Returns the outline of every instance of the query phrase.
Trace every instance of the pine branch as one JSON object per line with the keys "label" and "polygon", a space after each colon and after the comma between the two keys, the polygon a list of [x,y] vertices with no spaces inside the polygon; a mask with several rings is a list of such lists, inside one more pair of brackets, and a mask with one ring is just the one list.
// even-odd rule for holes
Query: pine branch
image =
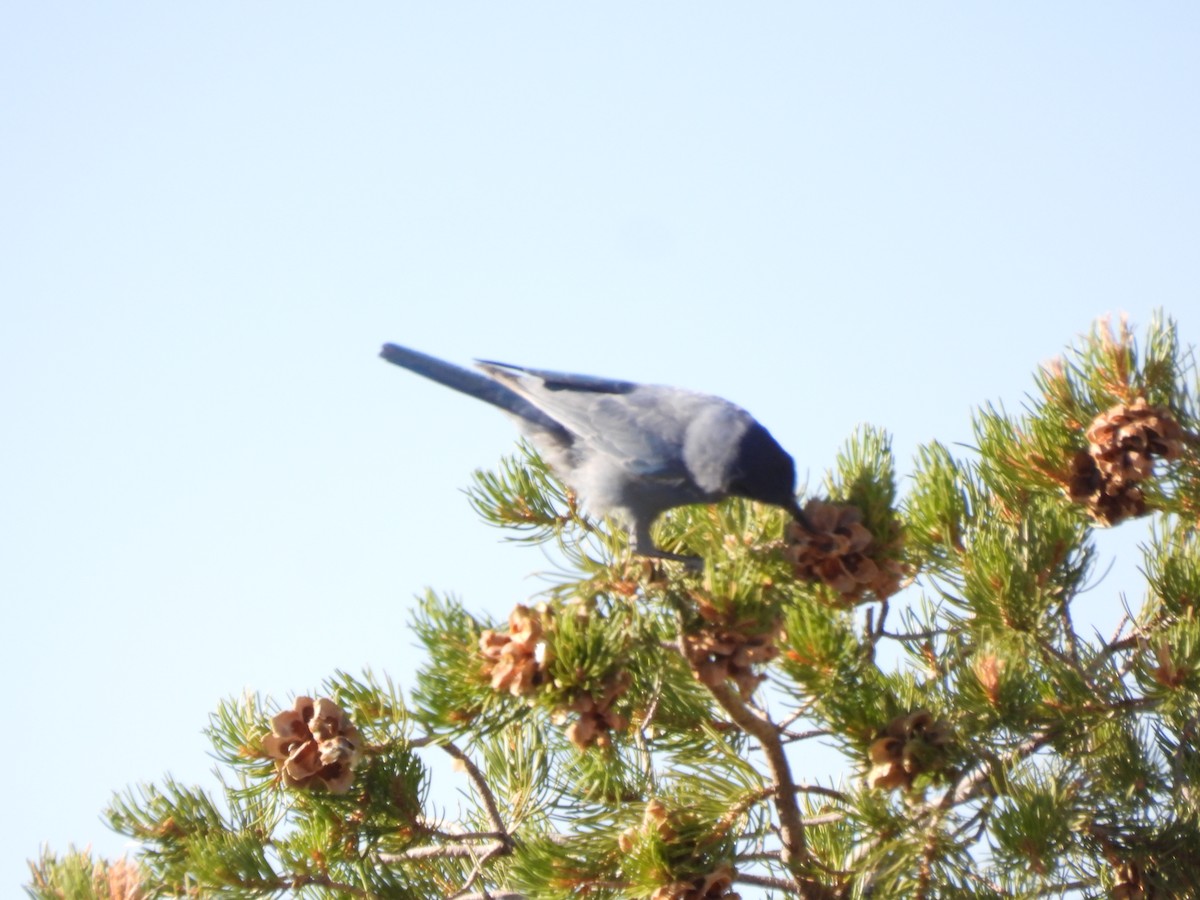
{"label": "pine branch", "polygon": [[463,765],[470,779],[477,789],[489,819],[497,834],[503,835],[501,840],[507,848],[511,848],[511,838],[501,817],[493,794],[484,774],[472,760],[459,748],[452,742],[445,742],[439,745],[446,753]]}
{"label": "pine branch", "polygon": [[780,861],[792,874],[794,881],[790,887],[798,891],[804,900],[822,900],[833,895],[828,889],[807,876],[809,854],[805,838],[804,824],[796,799],[798,788],[794,781],[778,728],[765,713],[753,711],[725,681],[709,687],[710,692],[735,723],[744,731],[757,739],[763,751],[771,777],[776,811],[779,819],[779,833],[781,842]]}

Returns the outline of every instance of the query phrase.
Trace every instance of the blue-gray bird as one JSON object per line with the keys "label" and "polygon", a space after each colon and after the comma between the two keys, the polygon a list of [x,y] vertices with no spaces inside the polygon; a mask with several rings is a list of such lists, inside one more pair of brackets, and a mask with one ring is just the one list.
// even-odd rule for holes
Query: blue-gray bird
{"label": "blue-gray bird", "polygon": [[634,554],[695,564],[700,560],[660,550],[653,543],[649,529],[657,517],[668,509],[691,504],[716,502],[734,495],[783,507],[803,524],[807,524],[795,497],[795,470],[792,458],[747,411],[721,398],[682,389],[518,367],[491,361],[477,361],[478,371],[469,370],[419,352],[388,343],[380,354],[385,360],[494,405],[511,415],[557,476],[576,493],[591,515],[618,514],[630,529]]}

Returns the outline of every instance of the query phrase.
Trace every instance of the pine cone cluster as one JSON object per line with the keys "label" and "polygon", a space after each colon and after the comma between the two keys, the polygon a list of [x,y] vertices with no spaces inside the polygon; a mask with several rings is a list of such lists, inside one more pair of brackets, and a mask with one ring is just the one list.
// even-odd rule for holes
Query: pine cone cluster
{"label": "pine cone cluster", "polygon": [[272,719],[272,732],[263,739],[262,747],[267,756],[273,759],[285,785],[292,787],[311,787],[318,783],[335,793],[345,793],[353,782],[353,766],[359,755],[360,739],[357,731],[343,710],[330,700],[296,697],[293,709],[281,712]]}
{"label": "pine cone cluster", "polygon": [[1118,404],[1096,417],[1085,433],[1090,447],[1074,454],[1070,462],[1066,491],[1071,500],[1084,504],[1093,518],[1107,525],[1114,525],[1125,519],[1142,515],[1146,512],[1146,504],[1140,484],[1152,476],[1155,459],[1174,460],[1182,453],[1183,431],[1169,409],[1149,406],[1145,398],[1139,397],[1130,404]]}
{"label": "pine cone cluster", "polygon": [[735,872],[729,865],[722,865],[712,873],[685,881],[681,881],[659,887],[651,896],[651,900],[740,900],[741,895],[732,891],[733,880]]}
{"label": "pine cone cluster", "polygon": [[579,717],[566,728],[566,736],[580,751],[595,745],[606,748],[610,743],[610,731],[624,731],[628,724],[628,719],[612,710],[613,703],[627,690],[631,680],[628,672],[623,672],[598,699],[589,694],[580,695],[560,714],[577,713]]}
{"label": "pine cone cluster", "polygon": [[666,806],[657,799],[652,799],[647,802],[641,826],[632,826],[621,833],[618,838],[618,846],[622,853],[627,853],[631,852],[641,833],[657,832],[661,839],[668,842],[676,838],[676,832],[670,823],[670,817]]}
{"label": "pine cone cluster", "polygon": [[510,614],[508,633],[500,633],[489,629],[482,632],[479,642],[480,653],[485,657],[484,674],[490,677],[491,687],[498,692],[506,690],[514,696],[521,696],[532,692],[545,681],[547,661],[544,642],[542,614],[519,603]]}
{"label": "pine cone cluster", "polygon": [[[661,886],[651,895],[651,900],[740,900],[740,895],[731,891],[735,870],[728,865],[722,865],[710,874]],[[646,833],[656,833],[663,842],[671,842],[677,838],[677,831],[670,821],[671,815],[667,807],[657,799],[651,799],[646,806],[641,825],[626,829],[618,838],[618,846],[622,853],[631,853],[640,835]]]}
{"label": "pine cone cluster", "polygon": [[940,769],[944,749],[950,742],[950,727],[943,721],[935,721],[927,710],[918,710],[906,716],[896,717],[870,745],[868,752],[871,768],[866,776],[869,787],[889,790],[897,788],[909,789],[918,775]]}
{"label": "pine cone cluster", "polygon": [[782,634],[778,625],[766,633],[746,634],[736,629],[716,624],[708,624],[700,627],[697,631],[683,635],[684,653],[696,678],[705,685],[716,686],[728,679],[734,680],[743,698],[749,698],[765,676],[755,673],[753,666],[773,659],[779,652],[776,642]]}
{"label": "pine cone cluster", "polygon": [[857,507],[814,500],[809,500],[804,509],[805,518],[812,527],[810,531],[797,522],[789,523],[785,536],[786,542],[785,556],[793,565],[796,578],[823,582],[839,594],[843,602],[852,605],[861,601],[865,593],[869,592],[879,599],[889,597],[900,589],[904,573],[902,564],[879,551],[884,550],[862,523],[862,513]]}

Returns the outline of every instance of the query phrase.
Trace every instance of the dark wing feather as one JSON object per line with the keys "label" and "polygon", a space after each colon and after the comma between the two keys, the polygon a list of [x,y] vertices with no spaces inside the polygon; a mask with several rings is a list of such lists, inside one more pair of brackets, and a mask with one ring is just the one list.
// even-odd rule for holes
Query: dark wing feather
{"label": "dark wing feather", "polygon": [[570,444],[570,437],[561,424],[525,397],[497,380],[411,349],[390,343],[384,345],[380,355],[386,360],[460,392],[485,401],[519,417],[538,429],[548,433],[566,444]]}

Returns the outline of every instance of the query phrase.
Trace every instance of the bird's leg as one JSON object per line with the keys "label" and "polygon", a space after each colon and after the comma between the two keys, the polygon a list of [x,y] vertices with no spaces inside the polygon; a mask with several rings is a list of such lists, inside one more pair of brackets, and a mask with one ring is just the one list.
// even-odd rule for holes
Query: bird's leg
{"label": "bird's leg", "polygon": [[651,537],[649,523],[638,523],[632,531],[633,542],[631,550],[634,554],[645,558],[666,560],[683,563],[688,570],[697,571],[703,569],[704,561],[701,557],[671,553],[655,546]]}

